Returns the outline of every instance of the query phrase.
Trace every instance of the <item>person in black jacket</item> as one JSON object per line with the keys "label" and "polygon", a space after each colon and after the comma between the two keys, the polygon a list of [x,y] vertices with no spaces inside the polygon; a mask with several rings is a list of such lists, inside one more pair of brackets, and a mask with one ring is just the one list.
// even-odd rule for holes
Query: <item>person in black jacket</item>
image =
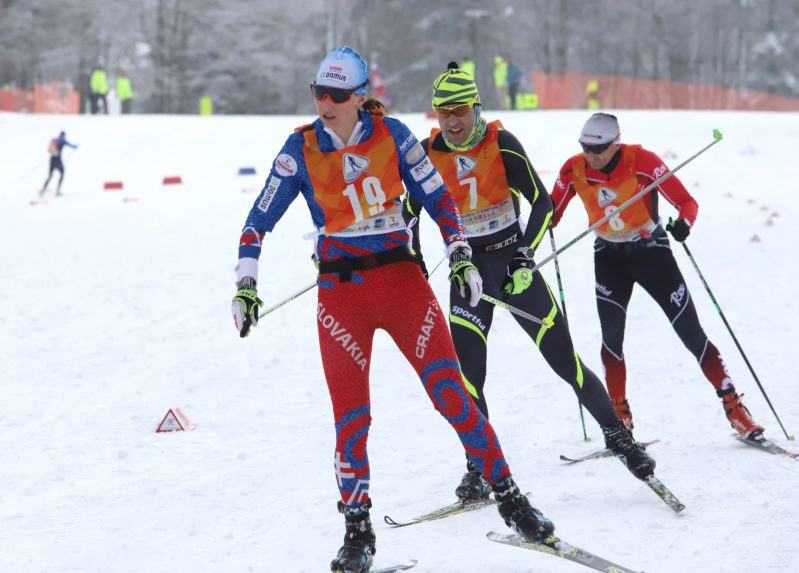
{"label": "person in black jacket", "polygon": [[[584,364],[574,349],[566,322],[546,282],[538,271],[533,272],[533,255],[548,227],[552,212],[551,200],[519,141],[496,121],[488,123],[480,116],[480,98],[473,76],[453,63],[433,83],[433,107],[440,124],[422,144],[431,162],[430,169],[437,168],[457,202],[475,264],[483,278],[484,292],[497,296],[503,295],[508,303],[536,317],[536,322],[513,316],[538,348],[552,369],[572,386],[578,397],[603,429],[607,446],[619,455],[637,478],[644,479],[654,472],[655,462],[635,441],[614,411],[607,393],[599,378]],[[487,341],[495,306],[483,299],[473,308],[454,284],[450,292],[450,328],[466,383],[480,410],[488,417],[487,401],[483,391],[486,375]],[[458,498],[468,501],[487,497],[491,488],[467,462],[467,471],[456,491]],[[413,234],[414,249],[420,257],[418,201],[408,195],[404,204],[404,217]],[[524,232],[519,223],[519,201],[522,196],[531,204],[532,210]]]}

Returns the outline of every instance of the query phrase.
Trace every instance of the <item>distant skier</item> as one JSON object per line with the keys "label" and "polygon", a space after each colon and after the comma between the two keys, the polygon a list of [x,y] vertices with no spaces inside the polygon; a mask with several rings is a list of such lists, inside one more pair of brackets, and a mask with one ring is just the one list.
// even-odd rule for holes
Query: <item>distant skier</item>
{"label": "distant skier", "polygon": [[[633,427],[632,415],[626,396],[626,368],[623,351],[626,311],[635,283],[640,284],[661,307],[683,343],[696,358],[705,376],[722,400],[725,413],[733,428],[745,438],[762,434],[763,428],[755,423],[734,387],[718,350],[702,329],[689,291],[670,249],[669,239],[658,217],[658,198],[661,194],[679,211],[678,218],[666,228],[679,243],[686,239],[697,216],[698,205],[677,177],[672,175],[650,193],[597,229],[594,250],[597,307],[602,331],[601,356],[605,369],[607,387],[617,413],[629,428]],[[576,195],[583,201],[591,225],[667,171],[667,167],[657,155],[639,145],[621,144],[618,119],[608,113],[595,113],[586,122],[578,139],[584,151],[570,158],[562,167],[552,194],[554,206],[553,227],[558,224],[570,200]]]}
{"label": "distant skier", "polygon": [[62,151],[65,146],[77,149],[78,146],[67,141],[65,132],[61,131],[57,138],[53,138],[50,142],[47,150],[50,156],[49,163],[49,172],[46,180],[42,188],[39,192],[39,196],[42,197],[46,191],[54,171],[59,171],[59,178],[55,194],[57,196],[61,196],[61,188],[65,172],[62,157]]}
{"label": "distant skier", "polygon": [[[655,463],[635,441],[615,413],[601,381],[582,361],[574,349],[568,327],[543,277],[538,271],[532,272],[534,252],[548,228],[552,210],[550,198],[517,138],[495,121],[488,123],[481,116],[481,101],[474,78],[454,63],[433,82],[432,104],[440,125],[421,144],[453,193],[464,222],[465,231],[486,291],[494,296],[502,296],[511,304],[540,319],[539,323],[513,316],[557,375],[570,384],[580,400],[602,427],[609,448],[622,457],[633,474],[642,479],[653,473]],[[489,416],[484,390],[486,376],[487,344],[495,307],[483,299],[475,308],[469,308],[466,300],[454,285],[450,290],[450,327],[460,363],[472,394],[483,414]],[[491,490],[470,462],[455,495],[466,501],[487,497]],[[405,202],[405,217],[414,233],[414,250],[419,251],[418,215],[422,204],[417,196],[408,195]],[[523,233],[519,224],[520,196],[531,204],[531,213]]]}
{"label": "distant skier", "polygon": [[453,197],[414,136],[401,121],[381,115],[381,105],[370,105],[365,96],[368,84],[368,67],[362,56],[347,46],[331,51],[322,61],[311,88],[319,119],[294,131],[276,157],[264,187],[249,213],[240,240],[237,274],[238,291],[233,300],[233,319],[242,338],[257,324],[260,304],[255,285],[262,242],[298,195],[302,194],[318,232],[315,254],[319,265],[317,324],[322,363],[332,403],[336,427],[335,472],[340,494],[339,510],[344,514],[346,530],[343,545],[331,565],[331,570],[359,573],[369,570],[375,550],[375,536],[370,519],[370,468],[367,453],[367,440],[370,421],[369,375],[373,334],[378,327],[389,333],[418,374],[432,403],[456,431],[469,459],[492,486],[504,521],[526,539],[545,540],[554,530],[554,524],[533,507],[514,482],[493,428],[470,399],[461,375],[445,318],[408,244],[408,234],[402,217],[401,196],[406,190],[419,199],[438,225],[450,256],[450,279],[474,306],[483,290]]}

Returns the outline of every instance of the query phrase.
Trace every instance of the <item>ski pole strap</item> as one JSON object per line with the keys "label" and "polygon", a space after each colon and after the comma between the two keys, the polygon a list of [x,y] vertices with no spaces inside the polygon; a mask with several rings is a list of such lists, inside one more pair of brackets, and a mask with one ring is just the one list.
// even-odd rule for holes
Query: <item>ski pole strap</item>
{"label": "ski pole strap", "polygon": [[364,270],[368,270],[389,264],[403,261],[418,262],[418,258],[412,254],[406,246],[401,246],[390,250],[355,258],[344,258],[333,261],[321,261],[319,264],[319,274],[334,273],[339,274],[339,279],[343,282],[348,282],[351,280],[353,271]]}

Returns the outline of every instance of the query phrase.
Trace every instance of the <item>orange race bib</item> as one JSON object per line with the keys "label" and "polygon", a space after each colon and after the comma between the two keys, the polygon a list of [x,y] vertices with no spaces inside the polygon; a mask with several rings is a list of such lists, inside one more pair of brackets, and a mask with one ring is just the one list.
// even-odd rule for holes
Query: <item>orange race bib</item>
{"label": "orange race bib", "polygon": [[[509,189],[504,165],[498,143],[498,135],[501,124],[498,120],[487,124],[485,137],[477,146],[467,151],[437,151],[430,146],[428,155],[443,178],[454,199],[461,214],[465,231],[468,237],[487,235],[508,227],[518,221]],[[429,141],[433,142],[440,130],[432,129]]]}
{"label": "orange race bib", "polygon": [[[501,127],[499,120],[487,124],[485,137],[479,144],[470,150],[462,152],[454,151],[438,151],[429,146],[428,155],[441,175],[456,202],[459,211],[463,215],[500,203],[510,196],[504,165],[498,145],[498,132]],[[430,136],[431,143],[441,130],[433,129]]]}
{"label": "orange race bib", "polygon": [[588,182],[586,175],[586,162],[584,157],[578,157],[573,166],[573,173],[575,190],[584,204],[589,220],[589,227],[606,215],[611,215],[607,222],[598,227],[595,231],[597,235],[607,240],[616,242],[632,240],[640,236],[641,231],[650,232],[654,229],[655,225],[645,199],[638,200],[620,213],[615,213],[620,205],[637,193],[640,189],[636,171],[635,151],[641,147],[631,145],[624,148],[621,160],[621,170],[608,181],[594,184]]}
{"label": "orange race bib", "polygon": [[382,118],[373,116],[374,127],[371,137],[366,141],[331,152],[321,152],[314,128],[304,131],[305,144],[303,151],[316,202],[323,209],[325,224],[320,233],[332,234],[381,215],[387,210],[395,206],[396,200],[405,192],[400,176],[396,145]]}

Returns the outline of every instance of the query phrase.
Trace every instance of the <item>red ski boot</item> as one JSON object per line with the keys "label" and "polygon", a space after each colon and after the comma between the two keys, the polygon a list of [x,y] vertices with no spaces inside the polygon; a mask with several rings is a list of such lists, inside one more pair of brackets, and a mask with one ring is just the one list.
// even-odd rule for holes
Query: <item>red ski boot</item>
{"label": "red ski boot", "polygon": [[765,429],[753,420],[749,411],[743,404],[741,400],[742,395],[738,395],[735,391],[734,387],[730,387],[717,393],[722,399],[726,416],[734,429],[744,438],[749,439],[756,437],[762,434]]}

